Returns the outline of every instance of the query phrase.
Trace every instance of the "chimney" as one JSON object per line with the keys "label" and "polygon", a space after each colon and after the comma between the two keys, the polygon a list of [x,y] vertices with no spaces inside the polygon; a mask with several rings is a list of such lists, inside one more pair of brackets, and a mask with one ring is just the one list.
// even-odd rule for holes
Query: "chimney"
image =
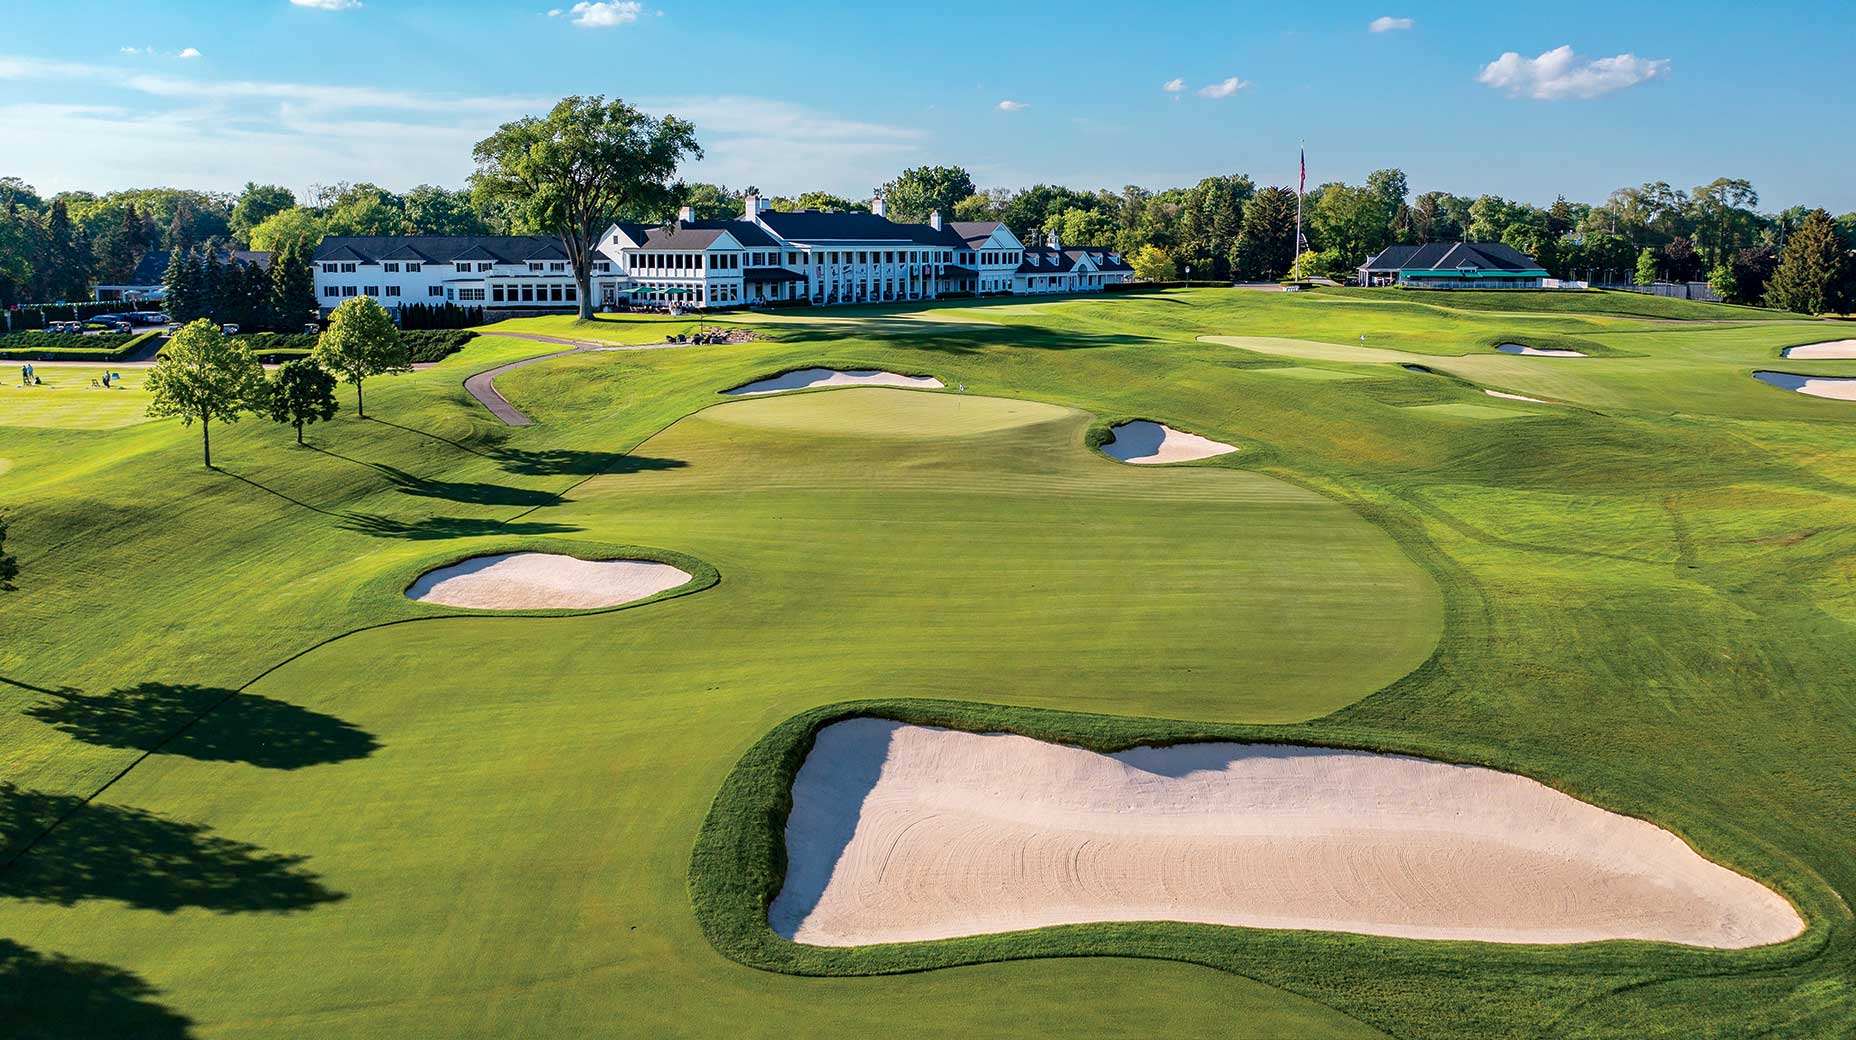
{"label": "chimney", "polygon": [[940,212],[937,209],[930,212],[928,223],[933,230],[938,231],[942,230],[942,220]]}
{"label": "chimney", "polygon": [[879,197],[873,199],[870,206],[871,213],[879,217],[886,217],[886,206],[885,201]]}
{"label": "chimney", "polygon": [[754,221],[758,214],[763,211],[764,207],[758,194],[750,193],[744,197],[744,219],[750,222]]}
{"label": "chimney", "polygon": [[757,213],[763,213],[768,212],[771,208],[771,201],[767,199],[757,197]]}
{"label": "chimney", "polygon": [[677,219],[682,222],[694,222],[694,217],[693,206],[685,205],[679,208],[677,215]]}

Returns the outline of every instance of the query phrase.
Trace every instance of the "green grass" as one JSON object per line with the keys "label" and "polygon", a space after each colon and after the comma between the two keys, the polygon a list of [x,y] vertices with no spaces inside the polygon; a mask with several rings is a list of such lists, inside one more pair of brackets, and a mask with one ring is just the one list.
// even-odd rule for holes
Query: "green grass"
{"label": "green grass", "polygon": [[[1856,754],[1855,405],[1775,392],[1750,378],[1783,345],[1834,337],[1823,323],[1685,324],[1576,313],[1514,314],[1339,297],[1191,290],[1110,299],[750,315],[762,339],[741,345],[575,355],[507,373],[497,386],[537,424],[503,428],[462,393],[463,375],[558,346],[486,337],[435,368],[368,384],[369,416],[311,426],[306,450],[268,421],[215,429],[216,474],[198,467],[198,430],[99,414],[141,391],[0,390],[0,466],[21,590],[0,597],[0,847],[19,859],[0,873],[0,968],[44,1035],[115,1035],[283,1036],[1010,1034],[1316,1036],[1844,1036],[1856,1022],[1852,756]],[[783,770],[809,726],[851,709],[1094,742],[1241,734],[1405,751],[1517,770],[1607,808],[1648,818],[1792,897],[1811,925],[1800,940],[1763,950],[1720,952],[1638,943],[1511,947],[1148,923],[812,955],[803,970],[939,970],[877,977],[807,977],[746,968],[756,954],[715,930],[707,893],[767,891]],[[715,568],[716,585],[631,609],[571,616],[490,617],[410,603],[398,591],[423,568],[517,545],[593,555],[655,552]],[[1122,467],[1085,448],[1105,423],[1148,416],[1245,449],[1192,467]],[[969,393],[857,389],[733,401],[717,390],[810,364],[932,373]],[[1530,335],[1585,337],[1617,354],[1568,360],[1489,354],[1487,342]],[[662,341],[662,322],[607,321],[591,330],[616,343]],[[760,836],[759,856],[707,856],[720,819],[730,841]],[[1515,422],[1459,421],[1433,405],[1492,408]],[[1361,379],[1280,378],[1286,358]],[[1566,402],[1550,407],[1490,401],[1482,385]],[[550,317],[529,331],[595,339]]]}

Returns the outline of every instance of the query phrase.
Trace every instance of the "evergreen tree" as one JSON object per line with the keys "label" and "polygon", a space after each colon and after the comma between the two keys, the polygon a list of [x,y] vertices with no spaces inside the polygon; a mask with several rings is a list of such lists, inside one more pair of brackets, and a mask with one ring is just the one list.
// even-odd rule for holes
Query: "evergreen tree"
{"label": "evergreen tree", "polygon": [[107,283],[126,284],[138,265],[149,243],[145,235],[145,220],[132,203],[123,211],[115,227],[104,239],[99,258],[98,280]]}
{"label": "evergreen tree", "polygon": [[269,273],[270,289],[270,309],[279,330],[286,332],[299,331],[298,326],[310,320],[317,310],[314,286],[314,275],[306,251],[291,245],[273,256]]}
{"label": "evergreen tree", "polygon": [[1237,277],[1242,280],[1274,280],[1287,273],[1294,259],[1295,193],[1286,188],[1270,187],[1258,192],[1245,208],[1241,230],[1236,247]]}
{"label": "evergreen tree", "polygon": [[1636,261],[1634,277],[1634,284],[1641,286],[1650,286],[1658,280],[1658,268],[1655,254],[1652,249],[1646,246],[1640,252]]}
{"label": "evergreen tree", "polygon": [[1807,314],[1842,313],[1850,309],[1850,258],[1837,233],[1835,222],[1824,209],[1816,209],[1809,212],[1790,239],[1765,291],[1766,306]]}
{"label": "evergreen tree", "polygon": [[191,258],[176,248],[170,252],[168,264],[163,277],[166,310],[172,320],[185,323],[197,316],[197,303],[194,297],[191,274],[192,265]]}

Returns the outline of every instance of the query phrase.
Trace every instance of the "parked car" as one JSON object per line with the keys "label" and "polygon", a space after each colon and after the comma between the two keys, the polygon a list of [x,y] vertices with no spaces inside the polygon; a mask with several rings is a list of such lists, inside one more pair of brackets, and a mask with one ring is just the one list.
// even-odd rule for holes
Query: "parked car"
{"label": "parked car", "polygon": [[117,323],[124,322],[128,320],[127,316],[120,314],[104,314],[90,317],[87,321],[101,324],[112,327]]}
{"label": "parked car", "polygon": [[181,323],[177,322],[169,322],[166,327],[167,333],[171,335],[178,333],[182,327]]}
{"label": "parked car", "polygon": [[240,326],[235,323],[227,323],[221,327],[222,333],[228,336],[235,335],[240,331]]}

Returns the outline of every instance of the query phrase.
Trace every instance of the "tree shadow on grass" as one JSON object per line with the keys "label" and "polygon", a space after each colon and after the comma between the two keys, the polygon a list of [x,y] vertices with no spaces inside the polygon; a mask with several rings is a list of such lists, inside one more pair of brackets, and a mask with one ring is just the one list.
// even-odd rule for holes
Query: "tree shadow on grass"
{"label": "tree shadow on grass", "polygon": [[72,959],[63,955],[42,953],[6,939],[0,939],[0,1022],[7,1036],[23,1040],[75,1040],[88,1037],[131,1038],[138,1040],[180,1040],[193,1036],[191,1020],[153,1001],[159,991],[135,973],[109,965]]}
{"label": "tree shadow on grass", "polygon": [[561,449],[530,450],[498,448],[491,453],[509,472],[530,476],[622,474],[683,468],[689,464],[684,460],[648,457],[614,452]]}
{"label": "tree shadow on grass", "polygon": [[530,507],[559,504],[564,500],[556,493],[488,483],[446,481],[420,477],[395,467],[382,464],[368,464],[388,479],[400,492],[410,495],[488,506],[519,506]]}
{"label": "tree shadow on grass", "polygon": [[53,822],[56,826],[25,853],[0,870],[0,897],[70,906],[91,899],[115,900],[133,907],[170,913],[189,906],[220,913],[301,911],[346,897],[322,885],[318,876],[302,868],[307,857],[271,853],[258,846],[216,835],[209,826],[172,820],[131,807],[84,801],[78,797],[23,789],[0,782],[0,847],[24,846]]}
{"label": "tree shadow on grass", "polygon": [[[51,693],[51,700],[30,707],[24,713],[90,745],[162,752],[207,761],[236,761],[273,769],[293,769],[366,757],[380,746],[370,734],[343,719],[256,694],[197,685],[147,682],[95,696],[73,690]],[[213,719],[201,720],[218,706]]]}
{"label": "tree shadow on grass", "polygon": [[519,536],[560,534],[583,530],[576,525],[536,521],[503,522],[491,519],[452,517],[429,517],[414,521],[404,521],[376,514],[347,513],[339,527],[376,537],[415,540],[435,540],[497,535]]}

